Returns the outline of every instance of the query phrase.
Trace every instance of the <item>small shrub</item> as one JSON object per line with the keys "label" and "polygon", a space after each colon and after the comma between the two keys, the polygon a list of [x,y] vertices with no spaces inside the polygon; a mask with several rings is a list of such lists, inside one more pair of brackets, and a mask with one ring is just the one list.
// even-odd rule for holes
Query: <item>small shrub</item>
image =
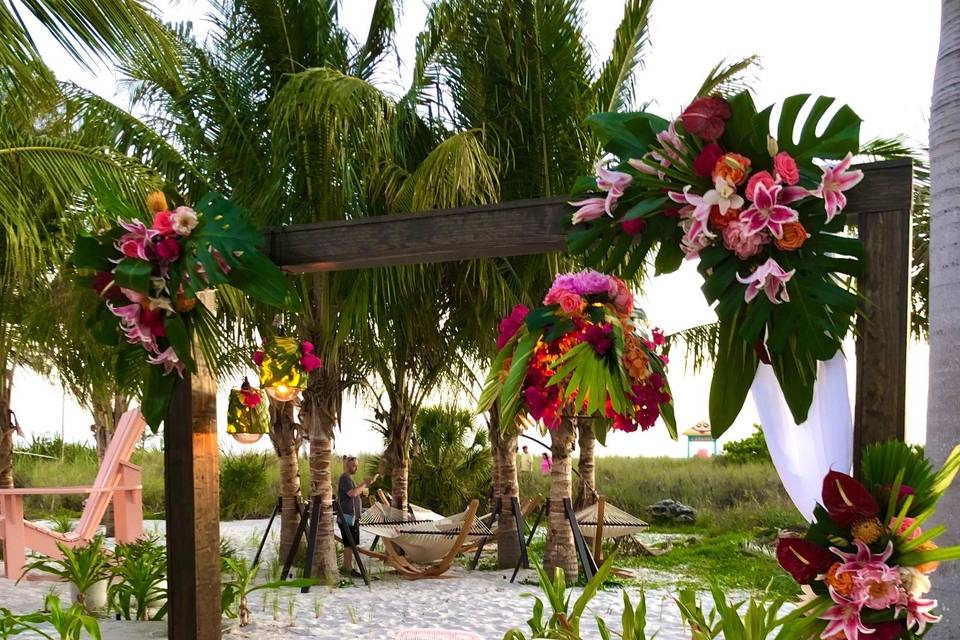
{"label": "small shrub", "polygon": [[220,476],[221,490],[220,495],[221,517],[225,519],[242,519],[266,516],[270,513],[261,511],[262,499],[263,494],[276,496],[276,487],[268,486],[266,469],[268,460],[263,453],[243,453],[236,455],[226,455],[221,457]]}
{"label": "small shrub", "polygon": [[73,585],[77,591],[77,604],[85,606],[85,594],[93,585],[109,577],[108,556],[104,546],[104,537],[96,536],[88,545],[69,548],[58,541],[57,546],[63,557],[62,559],[43,558],[34,561],[27,565],[24,574],[29,571],[34,570],[53,575]]}
{"label": "small shrub", "polygon": [[166,615],[167,585],[166,587],[167,565],[166,548],[157,537],[147,537],[132,543],[117,545],[113,555],[115,560],[110,569],[112,580],[108,594],[111,609],[119,613],[124,620],[160,620]]}
{"label": "small shrub", "polygon": [[771,462],[771,457],[765,439],[763,432],[760,425],[754,425],[755,431],[748,437],[741,440],[729,442],[724,445],[723,452],[723,460],[728,462],[740,464],[751,462]]}

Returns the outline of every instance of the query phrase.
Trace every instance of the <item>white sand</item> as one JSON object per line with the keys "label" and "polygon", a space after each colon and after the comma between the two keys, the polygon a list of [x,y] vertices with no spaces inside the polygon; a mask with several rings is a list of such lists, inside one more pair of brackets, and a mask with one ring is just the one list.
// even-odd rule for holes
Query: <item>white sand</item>
{"label": "white sand", "polygon": [[[509,572],[453,570],[454,579],[440,580],[403,581],[374,567],[371,572],[381,578],[367,588],[360,579],[354,579],[354,586],[338,588],[316,587],[307,595],[293,589],[260,591],[251,596],[252,624],[242,629],[233,621],[226,621],[228,638],[306,638],[387,640],[403,627],[460,629],[477,633],[484,639],[499,640],[508,629],[515,627],[525,630],[534,600],[523,595],[539,591],[534,584],[509,584]],[[658,630],[660,640],[688,640],[690,632],[684,630],[670,592],[660,588],[649,588],[647,592],[648,612],[648,636]],[[45,593],[54,589],[69,598],[66,586],[47,582],[24,582],[16,587],[13,582],[0,579],[0,605],[20,613],[40,609]],[[623,605],[620,589],[600,592],[592,601],[581,629],[584,638],[599,639],[593,616],[602,616],[612,628],[618,628]],[[267,521],[224,522],[221,527],[223,537],[230,540],[248,557],[253,556]],[[102,625],[105,640],[165,638],[165,624],[105,621]],[[268,567],[274,558],[279,527],[278,522],[266,546],[264,566]],[[149,522],[147,532],[163,533],[163,522]],[[659,584],[666,582],[664,575],[650,575],[650,579]],[[629,588],[631,597],[637,599],[639,589]]]}

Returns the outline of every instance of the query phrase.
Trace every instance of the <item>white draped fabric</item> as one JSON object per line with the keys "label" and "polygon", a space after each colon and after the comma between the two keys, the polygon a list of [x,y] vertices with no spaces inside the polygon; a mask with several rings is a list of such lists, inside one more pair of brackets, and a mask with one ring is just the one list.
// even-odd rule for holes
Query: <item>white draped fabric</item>
{"label": "white draped fabric", "polygon": [[846,360],[840,351],[829,361],[820,363],[811,407],[806,421],[798,426],[794,421],[771,366],[760,364],[751,392],[772,459],[787,492],[803,516],[811,522],[814,508],[820,497],[823,478],[830,469],[850,473],[853,457],[853,422],[847,383]]}

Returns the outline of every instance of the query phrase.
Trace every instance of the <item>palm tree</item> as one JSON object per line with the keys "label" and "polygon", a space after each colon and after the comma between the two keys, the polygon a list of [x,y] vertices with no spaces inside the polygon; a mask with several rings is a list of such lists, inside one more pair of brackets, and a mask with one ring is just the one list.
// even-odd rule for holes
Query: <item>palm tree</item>
{"label": "palm tree", "polygon": [[593,420],[589,418],[577,418],[576,422],[578,445],[578,473],[577,494],[574,507],[578,510],[597,503],[596,470],[595,452],[596,440],[593,425]]}
{"label": "palm tree", "polygon": [[[584,9],[574,0],[546,3],[533,0],[444,0],[431,7],[426,30],[419,36],[417,68],[429,71],[438,90],[430,98],[431,110],[448,116],[456,130],[483,129],[486,149],[498,161],[501,198],[505,200],[549,196],[568,192],[577,176],[587,173],[601,151],[583,124],[586,117],[597,111],[616,111],[632,103],[633,73],[648,42],[648,18],[652,0],[627,0],[609,58],[597,70],[592,63],[587,39],[583,33]],[[561,263],[556,255],[528,258],[486,261],[489,276],[501,279],[501,289],[513,294],[500,302],[483,293],[463,302],[477,314],[470,352],[481,365],[493,356],[492,328],[513,304],[537,302]],[[495,417],[489,420],[492,432],[497,485],[506,521],[512,515],[512,498],[519,494],[515,455],[518,431],[513,425],[498,425]],[[551,432],[557,448],[565,451],[557,468],[557,497],[570,496],[569,442],[565,434]],[[569,527],[552,526],[547,533],[556,541],[557,565],[575,574],[576,566],[572,540],[567,545],[560,539],[570,535]],[[510,527],[500,527],[498,541],[499,566],[513,567],[520,552]]]}
{"label": "palm tree", "polygon": [[[930,125],[931,182],[930,251],[930,368],[929,372],[927,448],[935,463],[941,463],[958,440],[957,416],[960,412],[960,394],[956,385],[960,376],[960,305],[960,270],[957,265],[960,245],[960,206],[955,195],[960,187],[960,3],[946,0],[942,2],[940,45],[934,81]],[[938,577],[936,593],[945,617],[930,636],[944,639],[952,636],[960,621],[960,572],[956,566],[945,566]],[[960,493],[953,491],[944,496],[940,511],[943,523],[948,525],[952,544],[960,543]]]}

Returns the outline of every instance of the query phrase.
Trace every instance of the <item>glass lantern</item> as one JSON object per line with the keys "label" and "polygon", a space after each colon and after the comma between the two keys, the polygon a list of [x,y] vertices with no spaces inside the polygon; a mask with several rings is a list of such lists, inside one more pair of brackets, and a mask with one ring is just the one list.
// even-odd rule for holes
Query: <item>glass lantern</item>
{"label": "glass lantern", "polygon": [[260,440],[264,433],[269,433],[270,420],[266,402],[260,390],[252,388],[245,380],[241,388],[231,390],[228,401],[227,432],[238,442],[242,444],[253,444]]}
{"label": "glass lantern", "polygon": [[263,359],[260,365],[260,385],[270,397],[279,402],[288,402],[294,400],[300,392],[306,388],[307,376],[300,364],[301,352],[300,343],[297,339],[288,337],[276,337],[263,347]]}

